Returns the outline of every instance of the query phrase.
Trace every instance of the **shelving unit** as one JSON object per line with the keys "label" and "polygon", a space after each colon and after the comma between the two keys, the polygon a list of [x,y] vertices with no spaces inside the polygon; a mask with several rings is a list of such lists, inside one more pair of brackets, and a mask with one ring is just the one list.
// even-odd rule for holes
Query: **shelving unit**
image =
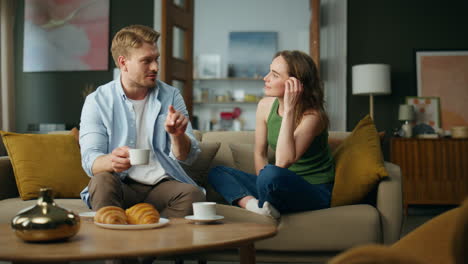
{"label": "shelving unit", "polygon": [[[244,125],[243,130],[255,130],[255,117],[256,107],[259,100],[263,95],[263,79],[257,78],[233,78],[227,77],[225,78],[214,78],[204,79],[194,78],[193,112],[198,118],[198,128],[205,131],[208,130],[209,124],[213,119],[219,121],[220,117],[220,112],[230,112],[236,107],[241,108],[242,112],[240,118],[244,120]],[[231,99],[236,90],[243,90],[244,94],[255,98],[255,100],[243,101],[238,101]],[[203,90],[208,94],[201,95]]]}

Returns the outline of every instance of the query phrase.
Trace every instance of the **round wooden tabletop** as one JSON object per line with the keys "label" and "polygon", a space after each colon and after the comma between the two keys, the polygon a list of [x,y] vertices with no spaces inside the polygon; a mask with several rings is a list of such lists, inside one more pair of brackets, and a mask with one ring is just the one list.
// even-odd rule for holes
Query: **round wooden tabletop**
{"label": "round wooden tabletop", "polygon": [[42,243],[26,243],[16,236],[8,224],[0,224],[0,260],[19,262],[52,262],[85,260],[114,259],[141,256],[156,256],[189,253],[200,251],[239,247],[251,246],[254,241],[274,236],[277,231],[276,226],[272,225],[251,223],[234,223],[226,221],[221,221],[216,224],[194,224],[184,219],[171,219],[168,225],[159,228],[144,230],[119,230],[105,229],[97,226],[89,219],[82,219],[81,228],[75,236],[65,241]]}

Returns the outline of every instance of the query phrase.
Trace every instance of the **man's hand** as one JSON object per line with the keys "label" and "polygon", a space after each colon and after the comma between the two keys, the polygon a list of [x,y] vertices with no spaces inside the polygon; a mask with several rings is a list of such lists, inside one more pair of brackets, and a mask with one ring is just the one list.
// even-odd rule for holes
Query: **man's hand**
{"label": "man's hand", "polygon": [[185,133],[189,120],[185,115],[175,110],[173,106],[171,104],[168,108],[168,113],[165,124],[165,128],[168,133],[175,136],[181,135]]}
{"label": "man's hand", "polygon": [[129,149],[127,146],[123,146],[115,149],[110,153],[110,157],[113,171],[118,172],[122,172],[129,169],[131,166],[129,156]]}

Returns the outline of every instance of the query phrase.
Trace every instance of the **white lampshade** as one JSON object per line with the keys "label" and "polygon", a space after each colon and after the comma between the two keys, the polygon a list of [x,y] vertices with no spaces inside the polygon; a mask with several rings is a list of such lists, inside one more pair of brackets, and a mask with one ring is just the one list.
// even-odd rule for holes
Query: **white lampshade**
{"label": "white lampshade", "polygon": [[352,67],[352,90],[354,95],[370,95],[389,94],[391,93],[390,80],[390,66],[385,64],[364,64],[362,65],[356,65]]}
{"label": "white lampshade", "polygon": [[398,119],[401,121],[406,121],[413,120],[415,115],[413,105],[412,105],[403,104],[399,106],[399,110]]}

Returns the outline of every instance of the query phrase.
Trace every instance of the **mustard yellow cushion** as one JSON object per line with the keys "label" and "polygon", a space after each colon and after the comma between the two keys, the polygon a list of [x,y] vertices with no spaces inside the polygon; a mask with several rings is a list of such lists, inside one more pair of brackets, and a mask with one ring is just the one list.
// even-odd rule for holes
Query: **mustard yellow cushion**
{"label": "mustard yellow cushion", "polygon": [[[348,137],[351,132],[333,131],[329,131],[328,143],[330,148],[333,153],[341,143]],[[384,141],[385,137],[385,131],[381,131],[383,132],[378,132],[381,144]]]}
{"label": "mustard yellow cushion", "polygon": [[73,135],[55,134],[22,134],[0,131],[13,167],[16,182],[21,199],[25,200],[37,198],[39,189],[43,187],[49,187],[53,189],[54,197],[59,198],[78,198],[81,191],[88,183],[89,178],[81,167],[81,158],[79,148]]}
{"label": "mustard yellow cushion", "polygon": [[74,138],[76,141],[79,147],[79,132],[78,128],[74,127],[74,128],[71,129],[73,130],[70,130],[69,134],[74,136]]}
{"label": "mustard yellow cushion", "polygon": [[363,200],[368,193],[373,189],[380,180],[389,174],[384,167],[383,158],[381,149],[379,136],[372,120],[369,116],[365,116],[358,124],[352,132],[337,148],[333,154],[336,162],[335,177],[335,181],[332,196],[331,206],[338,206],[358,203]]}

